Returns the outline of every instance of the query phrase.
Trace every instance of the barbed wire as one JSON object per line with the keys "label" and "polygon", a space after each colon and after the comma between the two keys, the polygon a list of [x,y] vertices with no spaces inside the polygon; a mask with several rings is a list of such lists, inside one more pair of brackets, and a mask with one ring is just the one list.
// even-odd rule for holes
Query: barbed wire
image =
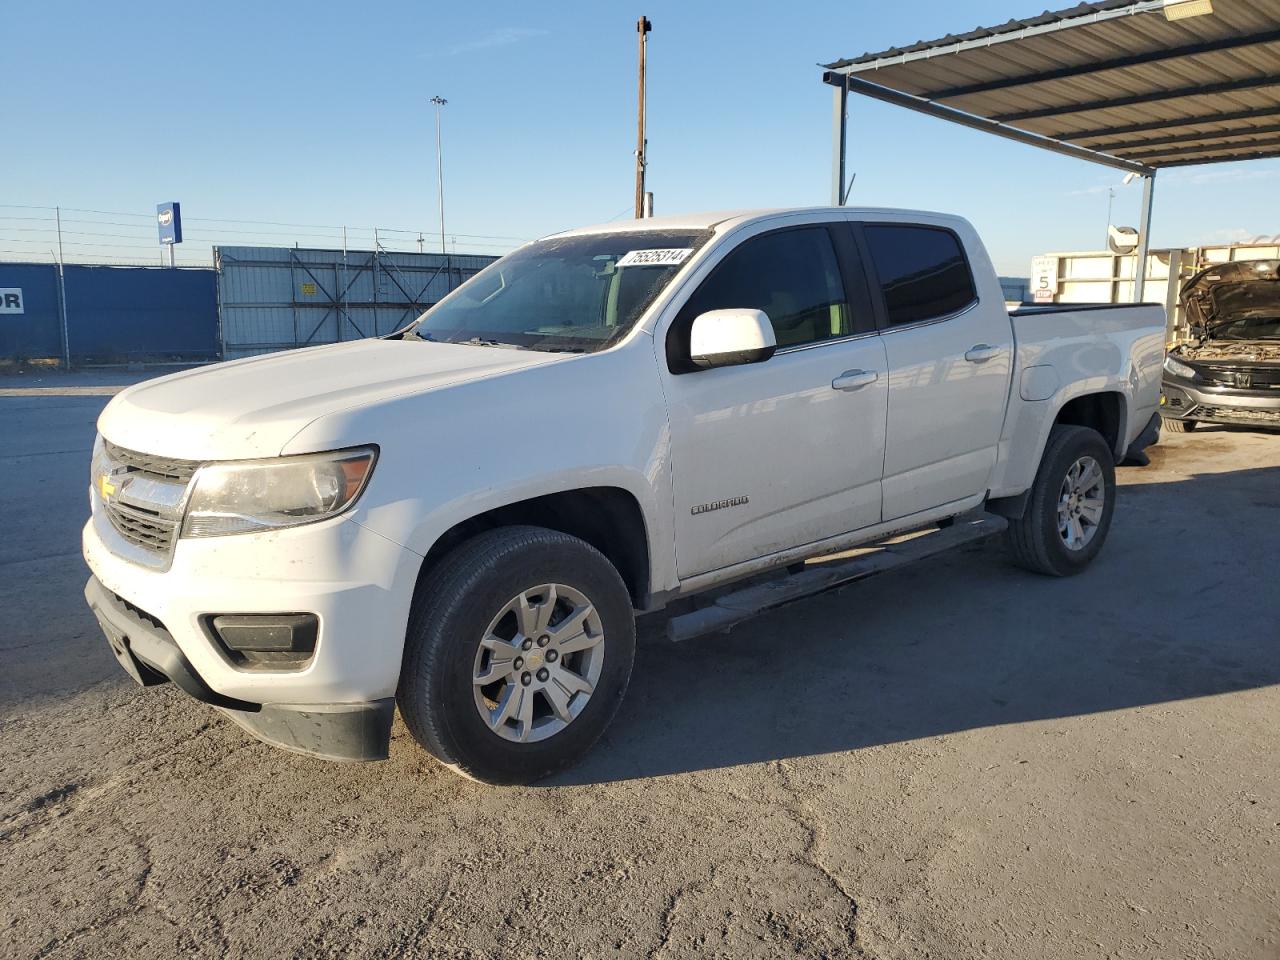
{"label": "barbed wire", "polygon": [[[22,204],[0,203],[0,258],[57,262],[60,255],[83,263],[124,261],[149,264],[167,262],[169,254],[158,242],[147,243],[148,238],[155,237],[154,214],[129,211]],[[375,247],[390,253],[437,252],[438,235],[428,229],[332,224],[299,223],[242,218],[184,216],[184,244],[174,247],[175,262],[185,266],[213,266],[215,246],[285,246],[329,249]],[[463,255],[491,255],[505,253],[532,238],[509,235],[446,233],[447,253]],[[153,251],[150,257],[131,251]]]}

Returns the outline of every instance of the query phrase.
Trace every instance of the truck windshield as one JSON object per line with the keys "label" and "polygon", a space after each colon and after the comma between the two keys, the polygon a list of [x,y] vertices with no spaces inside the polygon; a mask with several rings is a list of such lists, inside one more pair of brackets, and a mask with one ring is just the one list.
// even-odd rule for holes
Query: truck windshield
{"label": "truck windshield", "polygon": [[495,262],[423,315],[406,332],[406,336],[438,342],[504,345],[547,351],[591,352],[602,349],[624,336],[680,268],[710,238],[710,232],[686,231],[636,231],[573,236],[535,242]]}

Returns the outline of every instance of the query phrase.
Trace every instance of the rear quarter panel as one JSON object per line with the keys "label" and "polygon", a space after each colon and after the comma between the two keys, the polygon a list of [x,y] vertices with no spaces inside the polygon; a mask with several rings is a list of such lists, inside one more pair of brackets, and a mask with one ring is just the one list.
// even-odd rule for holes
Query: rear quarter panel
{"label": "rear quarter panel", "polygon": [[1091,394],[1112,393],[1120,396],[1120,424],[1115,454],[1119,458],[1158,409],[1164,348],[1164,308],[1148,304],[1100,309],[1070,309],[1014,314],[1011,318],[1016,348],[1015,366],[1008,410],[1000,442],[1000,456],[991,480],[991,497],[1016,495],[1031,487],[1050,431],[1059,412],[1071,400]]}

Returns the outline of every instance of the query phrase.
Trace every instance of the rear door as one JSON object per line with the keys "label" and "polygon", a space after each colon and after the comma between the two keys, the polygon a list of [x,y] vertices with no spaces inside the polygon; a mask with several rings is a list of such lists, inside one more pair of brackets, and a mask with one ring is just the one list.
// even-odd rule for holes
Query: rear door
{"label": "rear door", "polygon": [[[880,519],[880,481],[885,439],[887,369],[862,270],[849,270],[857,249],[846,221],[756,232],[729,250],[697,287],[660,338],[666,349],[664,382],[671,425],[678,574],[684,579],[877,523]],[[725,308],[757,308],[769,315],[779,345],[775,356],[762,363],[705,370],[687,367],[688,331],[698,313]]]}
{"label": "rear door", "polygon": [[864,223],[860,231],[873,284],[879,294],[878,311],[889,371],[887,436],[883,480],[883,513],[885,522],[984,493],[996,458],[1009,388],[1013,350],[1012,327],[1003,301],[979,289],[962,239],[954,230],[936,225],[902,223]]}

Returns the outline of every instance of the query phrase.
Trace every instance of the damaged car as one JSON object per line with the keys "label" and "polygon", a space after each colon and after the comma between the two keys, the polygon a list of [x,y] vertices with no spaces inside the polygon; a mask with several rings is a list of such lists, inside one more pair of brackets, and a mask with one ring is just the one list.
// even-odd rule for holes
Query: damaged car
{"label": "damaged car", "polygon": [[1198,272],[1182,287],[1181,296],[1192,339],[1169,350],[1164,365],[1162,406],[1163,428],[1170,432],[1189,432],[1202,423],[1280,427],[1280,259],[1216,264]]}

